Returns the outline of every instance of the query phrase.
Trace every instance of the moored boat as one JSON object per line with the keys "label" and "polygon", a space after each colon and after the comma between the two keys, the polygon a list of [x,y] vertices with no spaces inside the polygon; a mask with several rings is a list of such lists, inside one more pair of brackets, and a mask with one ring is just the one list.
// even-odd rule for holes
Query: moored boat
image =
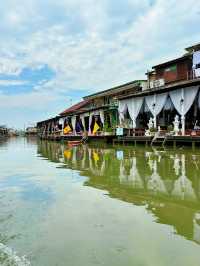
{"label": "moored boat", "polygon": [[68,141],[68,146],[77,146],[82,144],[82,141],[80,140],[76,141]]}

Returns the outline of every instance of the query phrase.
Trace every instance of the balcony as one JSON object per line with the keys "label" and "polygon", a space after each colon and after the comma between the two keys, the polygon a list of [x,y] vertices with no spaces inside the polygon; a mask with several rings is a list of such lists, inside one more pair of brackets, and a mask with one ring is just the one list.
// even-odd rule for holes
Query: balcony
{"label": "balcony", "polygon": [[198,69],[192,70],[188,72],[187,73],[187,80],[189,80],[200,79],[200,68]]}

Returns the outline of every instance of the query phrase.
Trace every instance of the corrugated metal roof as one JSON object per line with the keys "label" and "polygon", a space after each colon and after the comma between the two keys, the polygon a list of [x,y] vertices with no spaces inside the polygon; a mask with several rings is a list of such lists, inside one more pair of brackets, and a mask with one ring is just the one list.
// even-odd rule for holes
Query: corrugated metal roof
{"label": "corrugated metal roof", "polygon": [[192,55],[189,54],[185,55],[181,57],[168,61],[154,66],[151,68],[154,69],[161,67],[164,67],[172,64],[175,63],[185,60],[191,57],[191,56]]}
{"label": "corrugated metal roof", "polygon": [[185,48],[186,51],[191,52],[200,50],[200,43],[197,43],[189,47]]}
{"label": "corrugated metal roof", "polygon": [[109,96],[110,95],[121,92],[122,91],[133,88],[141,84],[141,82],[146,82],[146,80],[134,80],[136,81],[129,82],[125,84],[120,85],[112,88],[95,93],[84,97],[82,98],[87,99],[93,99],[97,97]]}

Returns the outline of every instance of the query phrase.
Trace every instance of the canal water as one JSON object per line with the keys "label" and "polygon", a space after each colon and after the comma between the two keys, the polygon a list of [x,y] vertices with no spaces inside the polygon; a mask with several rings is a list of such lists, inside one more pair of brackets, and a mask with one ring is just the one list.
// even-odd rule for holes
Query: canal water
{"label": "canal water", "polygon": [[15,265],[20,266],[28,265],[39,266],[91,266],[95,265],[116,266],[178,266],[200,266],[200,149],[193,150],[180,148],[174,150],[158,150],[142,147],[107,146],[103,144],[76,147],[70,148],[65,144],[50,142],[43,142],[32,139],[15,138],[0,143],[0,265],[11,266]]}

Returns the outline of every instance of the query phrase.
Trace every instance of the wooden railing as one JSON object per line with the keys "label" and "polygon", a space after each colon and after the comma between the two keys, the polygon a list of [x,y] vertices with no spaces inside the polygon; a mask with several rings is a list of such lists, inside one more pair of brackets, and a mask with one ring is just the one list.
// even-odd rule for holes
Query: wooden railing
{"label": "wooden railing", "polygon": [[195,70],[191,70],[187,72],[187,80],[200,79],[200,76],[197,76],[195,72]]}

